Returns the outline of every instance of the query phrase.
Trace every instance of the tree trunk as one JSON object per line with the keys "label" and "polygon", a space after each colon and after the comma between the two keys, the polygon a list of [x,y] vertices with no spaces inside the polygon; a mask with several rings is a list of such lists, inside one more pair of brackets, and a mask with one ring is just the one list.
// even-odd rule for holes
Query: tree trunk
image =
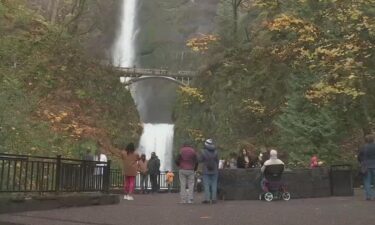
{"label": "tree trunk", "polygon": [[51,7],[52,7],[51,17],[50,20],[52,24],[55,24],[57,19],[59,6],[60,0],[56,0],[52,1],[53,3]]}
{"label": "tree trunk", "polygon": [[235,36],[237,36],[237,31],[238,27],[237,29],[238,23],[238,11],[237,2],[235,1],[233,5],[233,31]]}

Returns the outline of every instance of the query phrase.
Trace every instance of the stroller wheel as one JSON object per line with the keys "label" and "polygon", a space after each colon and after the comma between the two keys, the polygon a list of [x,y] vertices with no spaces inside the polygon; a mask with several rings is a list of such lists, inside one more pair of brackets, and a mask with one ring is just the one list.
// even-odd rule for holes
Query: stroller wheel
{"label": "stroller wheel", "polygon": [[282,199],[286,201],[290,200],[291,196],[289,192],[283,192],[282,195]]}
{"label": "stroller wheel", "polygon": [[269,202],[273,200],[274,197],[272,193],[270,192],[268,192],[264,194],[264,199]]}

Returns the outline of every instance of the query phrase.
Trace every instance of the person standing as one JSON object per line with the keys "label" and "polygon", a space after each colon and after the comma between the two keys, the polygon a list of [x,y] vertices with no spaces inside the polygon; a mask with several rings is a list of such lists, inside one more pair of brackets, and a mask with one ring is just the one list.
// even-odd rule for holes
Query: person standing
{"label": "person standing", "polygon": [[242,168],[247,169],[245,168],[250,168],[251,159],[246,149],[242,149],[241,151],[240,149],[239,155],[237,159],[237,168]]}
{"label": "person standing", "polygon": [[319,166],[319,161],[317,156],[315,155],[313,155],[310,160],[310,167],[311,169],[316,168],[320,167]]}
{"label": "person standing", "polygon": [[99,149],[98,149],[96,153],[97,153],[94,157],[94,161],[96,161],[96,165],[94,169],[94,181],[96,190],[102,190],[103,188],[103,181],[104,171],[104,167],[107,166],[107,156],[105,155],[105,151],[103,148],[103,147],[99,141],[98,143]]}
{"label": "person standing", "polygon": [[146,155],[144,154],[142,154],[140,160],[138,162],[139,169],[140,175],[140,181],[141,193],[145,194],[146,192],[147,194],[148,182],[148,170],[147,166],[148,164],[148,160],[146,160]]}
{"label": "person standing", "polygon": [[152,192],[153,193],[157,192],[159,188],[158,183],[158,177],[160,174],[160,161],[155,152],[153,152],[152,151],[150,160],[148,162],[148,171],[150,179]]}
{"label": "person standing", "polygon": [[166,176],[166,180],[168,188],[168,192],[170,193],[173,186],[174,177],[174,173],[170,170],[168,172],[167,170]]}
{"label": "person standing", "polygon": [[122,155],[121,153],[123,164],[123,172],[125,181],[124,182],[124,199],[127,200],[134,200],[133,196],[131,195],[134,193],[135,185],[135,179],[137,175],[139,155],[135,152],[135,147],[133,143],[129,143],[126,147],[125,151],[122,151]]}
{"label": "person standing", "polygon": [[[180,150],[176,163],[179,167],[180,192],[180,203],[189,203],[189,204],[193,203],[194,197],[193,195],[194,191],[195,172],[198,162],[198,160],[196,152],[193,147],[189,144],[187,143],[186,142]],[[188,187],[188,189],[186,189],[186,184]]]}
{"label": "person standing", "polygon": [[83,189],[92,188],[92,182],[94,173],[95,165],[92,161],[94,161],[94,156],[91,152],[91,149],[87,149],[86,152],[86,153],[83,157],[84,162],[81,168],[82,168],[84,176],[84,183],[82,184],[83,188]]}
{"label": "person standing", "polygon": [[372,135],[366,135],[365,140],[366,144],[360,148],[358,158],[359,163],[360,161],[361,167],[361,172],[363,175],[364,188],[366,197],[366,200],[374,200],[375,198],[374,193],[371,187],[372,182],[375,182],[375,149],[374,136]]}
{"label": "person standing", "polygon": [[236,153],[232,152],[230,154],[229,164],[229,168],[232,169],[237,169],[237,166]]}
{"label": "person standing", "polygon": [[212,139],[207,139],[204,144],[204,148],[202,153],[199,158],[199,162],[203,163],[203,183],[204,187],[205,199],[202,203],[206,204],[211,202],[212,204],[216,203],[217,199],[217,191],[218,169],[218,164],[219,162],[218,153]]}
{"label": "person standing", "polygon": [[87,149],[86,152],[87,153],[83,156],[83,160],[88,161],[93,161],[94,159],[94,157],[91,152],[91,149]]}

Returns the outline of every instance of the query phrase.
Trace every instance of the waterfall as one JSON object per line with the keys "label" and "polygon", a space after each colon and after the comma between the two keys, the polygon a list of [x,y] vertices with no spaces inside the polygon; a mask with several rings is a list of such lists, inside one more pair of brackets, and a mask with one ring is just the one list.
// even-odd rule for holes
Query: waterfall
{"label": "waterfall", "polygon": [[113,61],[115,66],[128,67],[133,67],[135,62],[135,30],[136,4],[136,0],[123,0],[122,9],[121,22],[120,33],[114,46],[113,53]]}
{"label": "waterfall", "polygon": [[151,152],[156,152],[160,159],[161,163],[161,170],[163,171],[167,170],[172,169],[172,149],[173,145],[174,125],[170,124],[154,124],[144,123],[144,131],[140,141],[140,150],[150,157]]}
{"label": "waterfall", "polygon": [[[113,65],[123,67],[132,67],[136,65],[135,55],[136,23],[137,0],[123,0],[122,7],[121,24],[119,34],[113,48]],[[145,153],[147,158],[150,158],[151,152],[155,152],[160,159],[161,163],[161,171],[172,169],[172,152],[174,128],[173,124],[158,123],[153,121],[155,123],[143,123],[143,133],[139,145],[138,152]],[[141,121],[146,121],[146,119],[142,118],[145,113],[142,113],[143,110],[148,110],[145,104],[143,91],[142,84],[133,84],[130,89],[131,93],[141,117]]]}

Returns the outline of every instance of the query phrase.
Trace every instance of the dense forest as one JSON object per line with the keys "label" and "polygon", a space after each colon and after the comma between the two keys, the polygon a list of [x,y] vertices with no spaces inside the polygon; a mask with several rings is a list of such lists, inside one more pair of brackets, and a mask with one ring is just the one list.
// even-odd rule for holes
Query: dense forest
{"label": "dense forest", "polygon": [[[282,157],[292,166],[306,166],[311,154],[317,154],[324,162],[354,162],[356,152],[365,134],[375,132],[375,0],[209,0],[205,1],[171,0],[141,1],[139,19],[138,64],[149,67],[166,67],[180,69],[190,69],[199,68],[199,75],[190,87],[180,87],[173,115],[175,125],[175,149],[184,141],[191,140],[199,147],[203,140],[208,137],[214,138],[223,157],[244,147],[256,154],[270,148],[278,149]],[[138,142],[142,130],[134,102],[129,92],[118,81],[120,74],[110,67],[111,49],[117,32],[120,1],[112,0],[99,1],[83,0],[0,0],[0,151],[5,152],[78,157],[87,149],[97,150],[99,141],[110,151],[114,152],[130,141]]]}
{"label": "dense forest", "polygon": [[200,35],[189,40],[187,44],[204,62],[200,71],[200,76],[191,88],[181,88],[178,103],[175,110],[177,131],[176,137],[180,144],[189,137],[199,143],[206,137],[213,137],[218,143],[221,150],[226,156],[244,147],[255,153],[272,148],[278,149],[291,166],[307,166],[311,155],[316,154],[326,163],[343,162],[354,162],[357,149],[363,141],[363,135],[373,132],[375,125],[375,0],[369,0],[239,0],[221,0],[219,4],[216,33]]}
{"label": "dense forest", "polygon": [[28,0],[0,0],[0,145],[1,152],[41,155],[55,155],[60,154],[66,157],[78,157],[89,148],[92,152],[97,151],[99,142],[109,151],[114,151],[118,148],[123,148],[126,142],[138,140],[141,130],[137,111],[130,94],[119,82],[119,74],[108,66],[108,54],[103,49],[109,49],[111,44],[115,27],[116,13],[110,10],[115,8],[116,1],[96,1],[74,0],[70,1]]}

